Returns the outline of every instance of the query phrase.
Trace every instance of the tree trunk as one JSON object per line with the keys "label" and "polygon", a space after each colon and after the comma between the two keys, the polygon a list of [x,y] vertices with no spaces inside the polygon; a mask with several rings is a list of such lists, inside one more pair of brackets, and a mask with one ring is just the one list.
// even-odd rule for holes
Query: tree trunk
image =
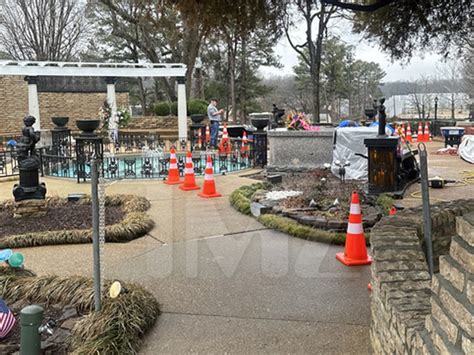
{"label": "tree trunk", "polygon": [[451,118],[454,119],[455,119],[455,93],[451,93]]}
{"label": "tree trunk", "polygon": [[240,105],[241,109],[240,116],[240,123],[246,123],[247,111],[247,91],[246,93],[247,85],[246,79],[247,67],[246,57],[247,55],[247,47],[246,36],[243,34],[241,44],[241,73],[240,90]]}
{"label": "tree trunk", "polygon": [[147,115],[147,111],[146,94],[143,83],[143,79],[142,78],[138,78],[138,84],[140,101],[142,108],[143,115],[145,116]]}
{"label": "tree trunk", "polygon": [[230,121],[235,122],[236,120],[236,80],[235,69],[236,63],[235,37],[234,39],[228,38],[228,55],[229,77],[230,100],[231,102],[231,111],[232,113],[230,117]]}

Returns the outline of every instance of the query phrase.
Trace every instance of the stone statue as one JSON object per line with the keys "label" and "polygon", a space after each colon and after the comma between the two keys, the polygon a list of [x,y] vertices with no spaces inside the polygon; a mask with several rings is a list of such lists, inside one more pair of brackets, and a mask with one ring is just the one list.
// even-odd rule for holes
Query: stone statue
{"label": "stone statue", "polygon": [[22,137],[16,147],[19,171],[20,171],[20,179],[19,184],[14,184],[13,193],[16,202],[26,200],[45,200],[46,188],[45,183],[39,183],[39,176],[40,160],[36,153],[35,145],[40,139],[39,133],[35,132],[33,126],[36,120],[35,117],[27,115],[23,120],[25,125],[22,131]]}
{"label": "stone statue", "polygon": [[33,125],[36,121],[35,117],[31,116],[25,116],[23,121],[24,121],[25,126],[22,130],[22,136],[16,148],[19,167],[21,168],[30,170],[35,168],[39,168],[39,159],[36,153],[35,147],[40,138],[38,133],[34,131]]}
{"label": "stone statue", "polygon": [[386,115],[384,103],[386,98],[382,98],[378,100],[374,100],[374,104],[373,106],[376,112],[378,112],[378,120],[379,124],[378,135],[380,137],[385,137],[387,136],[385,131],[386,125]]}

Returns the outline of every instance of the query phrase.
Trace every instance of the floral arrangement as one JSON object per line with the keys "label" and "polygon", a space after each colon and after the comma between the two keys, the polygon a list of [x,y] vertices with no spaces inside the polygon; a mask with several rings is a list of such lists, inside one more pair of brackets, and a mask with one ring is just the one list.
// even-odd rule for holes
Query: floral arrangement
{"label": "floral arrangement", "polygon": [[320,131],[320,127],[311,125],[306,117],[304,112],[292,112],[288,115],[287,120],[287,126],[288,130],[299,130],[316,131]]}
{"label": "floral arrangement", "polygon": [[112,113],[111,107],[107,101],[108,100],[105,100],[102,106],[99,110],[98,117],[101,120],[102,124],[101,131],[107,131],[108,129],[110,117],[111,117]]}
{"label": "floral arrangement", "polygon": [[[112,110],[107,100],[105,100],[102,107],[99,109],[98,118],[103,122],[102,126],[102,130],[108,130],[109,122],[110,118],[112,115]],[[117,110],[117,121],[119,127],[125,127],[130,119],[131,117],[129,110],[124,107],[122,107]]]}

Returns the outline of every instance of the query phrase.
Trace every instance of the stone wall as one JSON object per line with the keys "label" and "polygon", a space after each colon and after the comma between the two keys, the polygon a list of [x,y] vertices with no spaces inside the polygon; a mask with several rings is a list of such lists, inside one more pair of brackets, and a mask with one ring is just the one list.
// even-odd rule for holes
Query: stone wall
{"label": "stone wall", "polygon": [[[421,208],[411,209],[400,212],[393,216],[385,217],[373,227],[370,236],[373,261],[371,268],[372,274],[372,297],[371,301],[372,321],[370,333],[374,352],[378,354],[427,353],[447,352],[454,353],[469,353],[469,348],[472,344],[472,324],[466,321],[474,318],[473,303],[473,267],[474,263],[473,236],[474,215],[470,214],[474,209],[474,199],[443,203],[432,206],[432,221],[433,225],[435,254],[439,256],[439,260],[435,259],[436,265],[440,265],[441,272],[431,280],[423,250],[422,217]],[[458,227],[456,232],[456,217]]]}
{"label": "stone wall", "polygon": [[[129,122],[126,129],[168,129],[178,130],[178,116],[134,116]],[[189,121],[188,124],[189,127]]]}
{"label": "stone wall", "polygon": [[[106,92],[87,92],[83,93],[77,92],[39,92],[38,96],[40,108],[41,129],[49,129],[53,127],[51,120],[52,116],[67,116],[71,118],[68,125],[72,130],[76,129],[75,124],[75,120],[79,118],[92,118],[97,117],[100,108],[106,98]],[[27,83],[22,76],[0,76],[0,106],[1,110],[0,119],[0,136],[18,136],[23,126],[22,120],[28,111],[28,90]],[[123,106],[128,107],[129,103],[129,94],[121,92],[116,94],[118,108]]]}
{"label": "stone wall", "polygon": [[334,129],[330,128],[322,127],[321,131],[316,132],[312,131],[268,131],[269,158],[267,170],[284,172],[287,171],[304,171],[322,167],[324,163],[331,163],[333,156],[333,139]]}

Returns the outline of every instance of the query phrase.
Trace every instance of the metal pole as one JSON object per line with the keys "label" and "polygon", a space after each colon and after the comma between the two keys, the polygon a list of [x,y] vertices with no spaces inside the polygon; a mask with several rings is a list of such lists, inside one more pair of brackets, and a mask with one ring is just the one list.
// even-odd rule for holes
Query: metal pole
{"label": "metal pole", "polygon": [[422,194],[423,214],[423,229],[427,262],[428,262],[429,271],[431,276],[433,275],[433,265],[432,230],[432,223],[431,218],[429,196],[428,173],[427,152],[424,143],[418,144],[418,149],[420,157],[421,187]]}
{"label": "metal pole", "polygon": [[99,212],[98,189],[98,161],[94,156],[91,160],[91,187],[92,209],[93,245],[93,253],[94,275],[94,296],[95,310],[100,312],[101,306],[101,293],[100,260],[99,233]]}
{"label": "metal pole", "polygon": [[438,99],[439,98],[435,97],[434,118],[433,136],[434,138],[437,134],[437,129],[438,131],[437,124],[437,117],[438,103]]}
{"label": "metal pole", "polygon": [[31,305],[23,308],[20,313],[20,322],[21,326],[20,341],[20,355],[39,355],[41,352],[41,335],[39,329],[41,325],[43,318],[43,308],[37,305]]}

